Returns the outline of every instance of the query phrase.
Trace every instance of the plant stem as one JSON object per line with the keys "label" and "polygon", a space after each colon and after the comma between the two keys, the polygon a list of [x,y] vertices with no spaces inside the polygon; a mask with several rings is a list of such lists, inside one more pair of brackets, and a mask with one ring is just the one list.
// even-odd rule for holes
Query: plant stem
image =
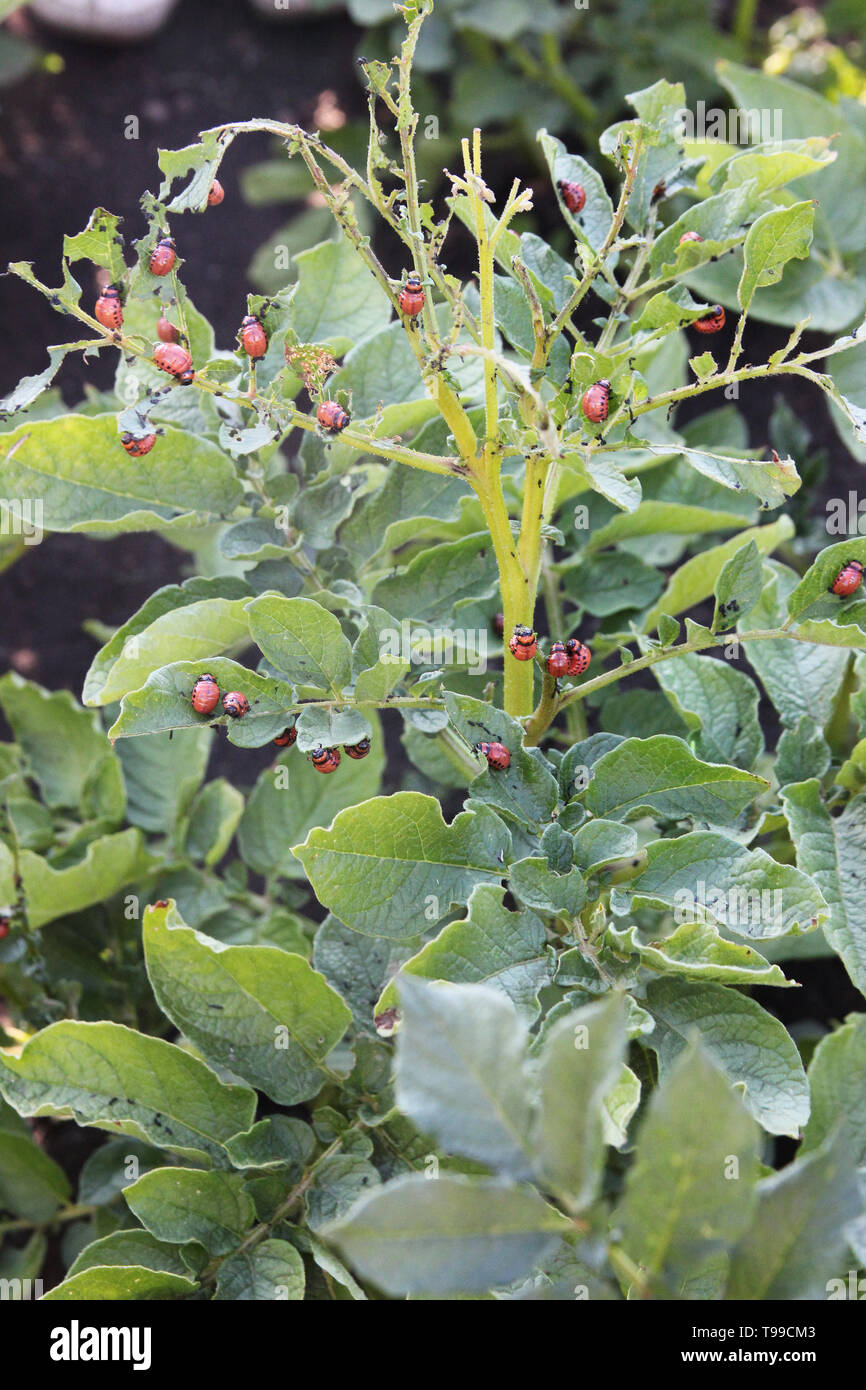
{"label": "plant stem", "polygon": [[[718,637],[709,634],[694,638],[671,647],[657,648],[630,662],[602,673],[556,697],[544,694],[526,726],[526,744],[536,745],[558,714],[574,702],[583,700],[590,694],[637,672],[681,655],[699,652],[715,646],[723,646],[732,639],[730,635]],[[737,642],[784,640],[800,641],[813,645],[824,645],[818,638],[801,635],[795,630],[769,629],[736,634]]]}
{"label": "plant stem", "polygon": [[735,37],[746,50],[750,49],[753,39],[754,25],[757,12],[757,0],[736,0],[736,5],[733,23],[733,32]]}
{"label": "plant stem", "polygon": [[[492,354],[495,350],[494,295],[494,263],[492,247],[487,234],[483,202],[474,185],[474,179],[481,180],[480,129],[473,130],[473,142],[471,156],[468,141],[464,139],[462,143],[465,170],[475,217],[479,270],[479,288],[481,303],[482,344],[486,352]],[[483,362],[485,394],[485,450],[498,434],[498,415],[495,364],[485,355]]]}
{"label": "plant stem", "polygon": [[28,1230],[45,1231],[55,1225],[80,1219],[93,1215],[97,1209],[95,1205],[79,1204],[73,1204],[62,1209],[43,1221],[39,1221],[23,1218],[0,1222],[0,1239],[12,1232]]}
{"label": "plant stem", "polygon": [[620,197],[612,222],[601,248],[596,252],[591,253],[591,259],[582,279],[566,303],[549,326],[547,333],[548,338],[545,362],[554,341],[581,302],[593,281],[599,273],[622,226],[631,194],[634,188],[641,145],[636,143],[627,171]]}
{"label": "plant stem", "polygon": [[[348,427],[340,434],[341,441],[354,445],[365,453],[445,476],[466,473],[466,466],[462,460],[452,456],[443,456],[426,453],[393,443],[378,440],[356,428]],[[91,327],[98,336],[92,340],[94,345],[118,348],[128,355],[152,362],[151,352],[141,348],[124,335],[117,340],[111,330],[106,329],[93,317],[77,305],[62,301],[54,307]],[[212,395],[218,395],[248,409],[271,405],[268,400],[257,395],[252,401],[246,392],[229,390],[196,374],[193,385],[198,389]],[[285,417],[284,430],[296,427],[312,432],[319,430],[316,418],[305,414],[282,402],[280,408]],[[51,300],[56,293],[30,273],[23,274],[14,266],[12,271]],[[469,427],[473,442],[476,437]]]}
{"label": "plant stem", "polygon": [[[564,621],[560,597],[559,576],[551,564],[545,561],[542,565],[542,586],[548,621],[548,630],[561,638],[564,632]],[[586,717],[582,705],[573,701],[566,709],[566,722],[569,734],[574,741],[585,738],[587,733]]]}
{"label": "plant stem", "polygon": [[[255,1226],[231,1254],[232,1258],[243,1254],[252,1249],[268,1236],[271,1230],[288,1216],[314,1181],[318,1168],[342,1147],[346,1137],[344,1133],[336,1138],[308,1168],[303,1176],[287,1195],[283,1202],[279,1205],[270,1219]],[[222,1259],[211,1264],[202,1276],[201,1285],[207,1285],[213,1282],[217,1276]],[[357,1118],[347,1130],[346,1134],[360,1127],[362,1122]]]}

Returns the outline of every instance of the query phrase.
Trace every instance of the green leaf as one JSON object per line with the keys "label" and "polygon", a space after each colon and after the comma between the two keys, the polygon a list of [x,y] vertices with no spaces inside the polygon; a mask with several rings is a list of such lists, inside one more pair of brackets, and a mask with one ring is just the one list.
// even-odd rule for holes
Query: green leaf
{"label": "green leaf", "polygon": [[354,745],[366,738],[371,738],[373,731],[368,721],[360,711],[354,708],[338,710],[331,707],[309,706],[301,710],[296,723],[297,735],[297,746],[299,753],[305,753],[319,747],[337,747],[341,745]]}
{"label": "green leaf", "polygon": [[420,1174],[397,1179],[359,1201],[343,1219],[321,1232],[360,1274],[391,1294],[480,1292],[524,1276],[567,1229],[566,1220],[533,1190],[496,1180],[471,1180],[458,1176],[442,1175],[433,1182]]}
{"label": "green leaf", "polygon": [[149,865],[150,859],[144,849],[141,833],[137,828],[131,828],[116,834],[106,835],[88,843],[84,858],[68,867],[56,868],[44,858],[28,850],[22,850],[18,857],[18,869],[25,898],[28,923],[31,929],[36,929],[58,918],[109,898],[122,887],[140,877]]}
{"label": "green leaf", "polygon": [[532,1114],[530,1087],[525,1064],[528,1033],[511,1002],[490,986],[428,982],[403,974],[398,987],[404,1022],[399,1034],[395,1071],[397,1105],[423,1132],[431,1134],[447,1152],[458,1152],[510,1177],[527,1178],[532,1174],[532,1150],[529,1136]]}
{"label": "green leaf", "polygon": [[208,783],[200,792],[192,804],[186,836],[186,850],[192,859],[203,861],[208,867],[218,863],[228,849],[243,814],[245,805],[243,794],[222,777]]}
{"label": "green leaf", "polygon": [[[340,541],[360,563],[365,562],[382,548],[392,549],[417,537],[422,526],[440,531],[435,524],[457,522],[469,503],[471,494],[464,480],[457,476],[436,475],[412,468],[398,468],[389,471],[380,487],[362,497],[340,529]],[[450,452],[447,427],[441,418],[435,418],[418,432],[412,442],[417,448],[443,455]],[[460,528],[463,533],[479,528],[468,524]]]}
{"label": "green leaf", "polygon": [[289,160],[284,157],[265,160],[248,166],[241,171],[240,184],[244,200],[253,207],[306,198],[313,189],[312,178],[301,160]]}
{"label": "green leaf", "polygon": [[801,1153],[815,1149],[839,1127],[848,1135],[856,1162],[862,1165],[866,1156],[866,1093],[862,1083],[866,1068],[866,1014],[852,1014],[835,1031],[824,1036],[817,1045],[810,1064],[808,1075],[811,1099],[811,1113],[803,1137]]}
{"label": "green leaf", "polygon": [[373,592],[373,602],[399,619],[409,618],[433,623],[453,619],[456,604],[461,600],[482,598],[492,593],[498,581],[496,562],[488,533],[484,532],[449,543],[442,543],[424,550],[412,560],[406,568],[379,581]]}
{"label": "green leaf", "polygon": [[35,1223],[47,1222],[70,1197],[70,1185],[63,1170],[34,1143],[25,1126],[23,1133],[11,1128],[0,1113],[0,1210]]}
{"label": "green leaf", "polygon": [[327,1060],[344,1034],[351,1017],[348,1007],[303,957],[271,946],[227,946],[187,927],[173,908],[150,908],[145,915],[143,933],[146,964],[155,997],[165,1013],[213,1065],[226,1067],[282,1104],[293,1105],[315,1096],[333,1072]]}
{"label": "green leaf", "polygon": [[545,1036],[539,1059],[540,1109],[534,1144],[537,1163],[551,1189],[563,1198],[570,1210],[578,1211],[594,1200],[600,1183],[604,1157],[603,1102],[620,1077],[626,1043],[623,998],[612,993],[602,1000],[575,1011],[555,1024]]}
{"label": "green leaf", "polygon": [[759,195],[776,191],[794,180],[813,173],[836,160],[836,152],[829,148],[832,138],[818,136],[795,140],[762,142],[743,150],[737,150],[708,176],[708,186],[714,190],[723,190],[729,196],[736,189],[751,185]]}
{"label": "green leaf", "polygon": [[168,531],[175,524],[185,527],[232,514],[244,495],[230,462],[219,448],[207,440],[168,427],[149,456],[146,468],[121,448],[115,415],[84,416],[74,414],[24,425],[0,437],[0,459],[5,497],[11,501],[39,498],[42,503],[42,524],[48,531],[82,531],[104,535],[135,531]]}
{"label": "green leaf", "polygon": [[150,630],[153,624],[165,615],[174,614],[187,606],[214,598],[229,600],[249,596],[248,586],[241,580],[231,576],[208,579],[197,576],[178,585],[167,585],[157,589],[127,621],[117,628],[93,659],[84,683],[82,699],[85,705],[106,703],[101,697],[106,685],[112,678],[112,670],[117,661],[135,651],[134,639]]}
{"label": "green leaf", "polygon": [[623,1064],[616,1082],[604,1098],[602,1114],[602,1131],[605,1143],[621,1149],[626,1143],[629,1122],[637,1110],[641,1097],[641,1081],[627,1065]]}
{"label": "green leaf", "polygon": [[163,1168],[149,1172],[125,1189],[124,1196],[131,1211],[156,1238],[171,1244],[183,1244],[190,1241],[197,1241],[212,1255],[228,1254],[233,1249],[256,1217],[252,1201],[244,1188],[244,1179],[240,1174],[200,1169]]}
{"label": "green leaf", "polygon": [[758,1128],[718,1069],[695,1047],[682,1056],[653,1095],[638,1135],[635,1158],[626,1180],[625,1194],[614,1219],[622,1233],[620,1245],[658,1298],[688,1297],[683,1288],[710,1256],[726,1250],[747,1229],[753,1213],[758,1156]]}
{"label": "green leaf", "polygon": [[687,653],[672,661],[653,666],[653,674],[687,724],[698,731],[694,739],[694,752],[706,762],[729,763],[748,769],[752,767],[765,746],[758,716],[759,692],[753,681],[727,661]]}
{"label": "green leaf", "polygon": [[531,911],[511,912],[504,907],[505,890],[501,885],[481,884],[473,889],[468,901],[465,919],[448,924],[437,936],[401,966],[401,974],[388,984],[376,1005],[376,1014],[398,1005],[398,989],[404,974],[462,984],[488,985],[504,993],[524,1020],[532,1022],[539,1013],[538,990],[552,981],[554,962],[553,950],[547,944],[543,922]]}
{"label": "green leaf", "polygon": [[300,343],[325,345],[338,357],[383,327],[391,317],[391,304],[351,243],[341,237],[338,241],[327,241],[295,255],[294,260],[298,270],[298,283],[292,298],[291,323]]}
{"label": "green leaf", "polygon": [[509,888],[523,904],[537,911],[570,917],[576,916],[586,899],[586,888],[581,874],[576,870],[566,873],[558,873],[550,870],[546,858],[528,857],[515,862],[511,867],[509,877]]}
{"label": "green leaf", "polygon": [[842,623],[836,622],[831,619],[813,620],[804,620],[796,625],[796,636],[799,640],[819,644],[823,646],[862,650],[866,649],[866,630],[859,625],[866,620],[866,602],[862,602],[845,613],[846,622]]}
{"label": "green leaf", "polygon": [[165,177],[158,194],[159,200],[164,203],[169,195],[172,183],[192,172],[193,176],[185,188],[173,198],[166,211],[173,213],[182,213],[188,211],[204,212],[207,207],[207,198],[218,169],[224,146],[216,132],[205,131],[200,142],[177,150],[160,149],[158,153],[159,166]]}
{"label": "green leaf", "polygon": [[[641,503],[642,492],[640,480],[626,477],[614,460],[605,456],[594,456],[584,465],[587,477],[593,490],[617,507],[629,513],[635,512]],[[569,463],[573,456],[566,456],[565,463]]]}
{"label": "green leaf", "polygon": [[[649,266],[653,276],[681,274],[720,256],[743,241],[745,221],[758,203],[756,187],[754,183],[703,200],[692,206],[655,238],[649,258]],[[688,232],[697,232],[703,240],[682,242],[681,238]]]}
{"label": "green leaf", "polygon": [[406,719],[401,737],[401,742],[411,763],[427,778],[436,784],[440,792],[445,788],[468,788],[474,776],[474,769],[469,769],[462,761],[458,764],[453,753],[444,746],[437,733],[427,733]]}
{"label": "green leaf", "polygon": [[[40,784],[43,799],[49,807],[75,808],[79,806],[87,779],[101,761],[116,761],[96,715],[83,710],[67,691],[49,692],[10,671],[0,679],[0,705],[17,742],[27,757],[32,774]],[[63,755],[58,758],[58,747],[62,747]]]}
{"label": "green leaf", "polygon": [[272,767],[262,772],[250,796],[238,830],[238,843],[244,861],[254,870],[267,876],[274,874],[292,878],[303,877],[304,869],[291,847],[306,838],[315,827],[328,826],[339,812],[377,795],[380,789],[384,766],[384,746],[376,720],[372,749],[365,759],[351,763],[347,758],[335,774],[322,775],[295,748],[283,752]]}
{"label": "green leaf", "polygon": [[153,672],[176,661],[199,661],[228,652],[244,650],[250,643],[249,625],[245,610],[249,596],[232,599],[217,597],[190,602],[162,613],[146,626],[128,634],[118,649],[116,636],[112,641],[116,654],[109,664],[105,663],[104,650],[98,654],[85,688],[89,696],[88,703],[102,705],[112,703],[131,691],[140,689]]}
{"label": "green leaf", "polygon": [[357,703],[366,700],[383,701],[401,681],[409,666],[409,660],[402,653],[393,650],[394,640],[399,626],[394,618],[383,609],[369,604],[365,612],[365,622],[353,646],[353,668],[356,672],[354,696]]}
{"label": "green leaf", "polygon": [[846,1269],[847,1249],[845,1226],[862,1212],[855,1163],[843,1137],[817,1151],[798,1158],[781,1171],[762,1179],[757,1186],[758,1203],[749,1227],[733,1253],[726,1297],[733,1300],[825,1300],[832,1279]]}
{"label": "green leaf", "polygon": [[149,831],[171,832],[185,814],[205,775],[213,737],[211,728],[178,729],[171,740],[168,736],[121,740],[117,747],[127,792],[127,817],[131,823]]}
{"label": "green leaf", "polygon": [[266,1168],[279,1169],[293,1180],[300,1177],[316,1146],[315,1135],[309,1125],[299,1119],[276,1113],[257,1122],[247,1133],[237,1135],[227,1142],[226,1149],[235,1167],[242,1168]]}
{"label": "green leaf", "polygon": [[635,331],[640,334],[654,332],[659,329],[671,329],[686,325],[705,315],[710,307],[695,301],[685,286],[678,283],[668,290],[653,294],[645,304],[635,322]]}
{"label": "green leaf", "polygon": [[[108,1140],[92,1152],[82,1168],[79,1178],[78,1199],[81,1203],[103,1206],[110,1204],[130,1181],[153,1168],[164,1166],[166,1156],[160,1149],[127,1136]],[[95,1264],[112,1263],[141,1264],[151,1268],[149,1259],[122,1259],[94,1259],[88,1263]],[[158,1265],[153,1267],[174,1269],[173,1265]],[[184,1266],[174,1272],[185,1273]]]}
{"label": "green leaf", "polygon": [[852,189],[860,189],[866,179],[866,137],[852,121],[845,120],[840,107],[799,82],[767,75],[735,63],[723,62],[717,68],[718,78],[742,110],[779,111],[787,142],[819,136],[832,137],[835,162],[798,182],[798,193],[804,197],[816,197],[827,211],[833,241],[838,252],[862,250],[866,245],[860,199],[852,196]]}
{"label": "green leaf", "polygon": [[83,1249],[70,1266],[67,1277],[72,1278],[86,1270],[116,1266],[131,1266],[189,1277],[189,1269],[175,1246],[155,1239],[149,1232],[139,1229],[116,1231],[101,1239],[94,1240]]}
{"label": "green leaf", "polygon": [[100,1302],[105,1301],[165,1301],[185,1298],[197,1289],[194,1280],[188,1276],[132,1265],[130,1266],[92,1267],[70,1276],[42,1296],[44,1301]]}
{"label": "green leaf", "polygon": [[224,1141],[251,1126],[256,1096],[247,1087],[223,1084],[203,1062],[176,1046],[111,1022],[91,1023],[63,1019],[38,1033],[25,1044],[19,1057],[0,1054],[0,1091],[19,1114],[73,1118],[80,1124],[127,1134],[194,1160],[224,1162]]}
{"label": "green leaf", "polygon": [[800,618],[806,612],[810,618],[834,617],[862,602],[862,591],[858,589],[851,598],[845,599],[829,593],[830,587],[838,574],[847,563],[855,559],[866,566],[866,537],[855,536],[822,550],[788,597],[787,610],[790,619]]}
{"label": "green leaf", "polygon": [[352,665],[351,648],[336,617],[318,604],[308,599],[264,594],[247,605],[251,635],[268,661],[295,684],[332,692],[335,698],[351,679]]}
{"label": "green leaf", "polygon": [[108,271],[110,282],[119,285],[126,271],[126,266],[123,253],[123,238],[119,234],[119,225],[122,219],[98,206],[92,213],[85,229],[79,234],[72,236],[64,236],[63,257],[71,263],[84,259],[90,260],[93,264]]}
{"label": "green leaf", "polygon": [[367,1301],[367,1295],[349,1272],[341,1260],[308,1229],[294,1228],[293,1237],[299,1248],[308,1251],[319,1269],[347,1291],[350,1298],[355,1301]]}
{"label": "green leaf", "polygon": [[523,729],[519,723],[491,705],[475,698],[445,691],[445,706],[450,721],[465,741],[472,747],[482,741],[501,742],[509,751],[511,759],[508,769],[494,769],[487,767],[470,784],[471,805],[487,804],[512,816],[525,825],[534,826],[549,821],[558,800],[557,783],[552,773],[541,758],[523,749]]}
{"label": "green leaf", "polygon": [[[828,375],[831,385],[830,390],[831,414],[838,433],[848,449],[861,463],[866,455],[862,436],[862,413],[866,400],[864,388],[864,362],[866,358],[866,345],[859,342],[848,350],[832,357],[828,363]],[[832,534],[845,534],[849,529],[846,499],[837,497],[834,501],[834,512],[828,512],[828,528],[832,517]],[[866,310],[866,294],[861,299],[859,318]],[[838,327],[847,327],[855,317],[854,312]]]}
{"label": "green leaf", "polygon": [[697,471],[725,488],[737,491],[744,489],[755,496],[765,508],[777,508],[800,489],[801,483],[794,460],[789,457],[768,461],[743,458],[702,450],[682,447],[680,451],[684,459]]}
{"label": "green leaf", "polygon": [[638,845],[637,833],[632,827],[604,819],[592,819],[575,831],[573,855],[575,865],[585,874],[595,871],[614,861],[634,855]]}
{"label": "green leaf", "polygon": [[399,941],[422,933],[430,922],[423,910],[431,904],[443,916],[451,905],[465,902],[476,883],[498,881],[505,873],[499,856],[510,852],[510,834],[496,815],[486,808],[462,812],[447,826],[437,799],[407,790],[388,797],[379,797],[339,813],[329,828],[312,829],[303,845],[293,847],[320,902],[356,931]]}
{"label": "green leaf", "polygon": [[208,659],[207,668],[223,692],[238,691],[248,698],[250,708],[242,718],[229,719],[219,703],[210,717],[197,714],[191,706],[191,691],[202,670],[201,661],[179,661],[153,672],[142,687],[123,696],[120,714],[109,732],[109,738],[137,737],[176,729],[204,727],[210,719],[224,722],[229,740],[241,747],[260,747],[270,742],[292,722],[294,715],[295,692],[291,686],[274,678],[248,669],[224,657]]}
{"label": "green leaf", "polygon": [[639,938],[637,927],[633,925],[620,932],[611,927],[611,938],[618,953],[637,953],[643,966],[666,975],[679,975],[722,982],[726,984],[791,985],[777,965],[769,963],[751,947],[725,940],[711,924],[706,922],[687,922],[680,925],[668,936],[646,942]]}
{"label": "green leaf", "polygon": [[373,1187],[378,1187],[381,1181],[377,1169],[360,1154],[343,1153],[333,1155],[317,1167],[314,1181],[307,1198],[307,1216],[310,1227],[317,1232],[329,1223],[342,1217],[356,1201]]}
{"label": "green leaf", "polygon": [[658,1024],[649,1041],[658,1050],[660,1069],[663,1075],[696,1034],[704,1050],[735,1086],[742,1088],[744,1103],[762,1126],[771,1133],[798,1136],[809,1115],[809,1090],[797,1048],[783,1025],[759,1006],[754,999],[716,983],[687,981],[669,978],[652,981],[647,992],[647,1005]]}
{"label": "green leaf", "polygon": [[673,839],[661,839],[646,844],[647,867],[636,879],[615,889],[610,903],[619,916],[644,907],[675,907],[675,921],[708,920],[749,938],[768,938],[809,930],[827,915],[828,907],[811,875],[776,861],[761,849],[749,849],[723,834],[695,831]]}
{"label": "green leaf", "polygon": [[689,364],[697,377],[699,381],[704,381],[714,375],[717,369],[717,363],[711,352],[706,351],[703,353],[695,356],[689,359]]}
{"label": "green leaf", "polygon": [[292,1245],[285,1240],[264,1240],[250,1250],[228,1257],[220,1266],[214,1300],[255,1301],[276,1300],[303,1301],[304,1275],[303,1260]]}
{"label": "green leaf", "polygon": [[662,574],[638,558],[621,552],[609,553],[588,556],[573,570],[566,570],[563,576],[566,592],[587,612],[599,617],[604,617],[630,609],[643,609],[656,600],[663,586]]}
{"label": "green leaf", "polygon": [[[613,221],[613,209],[602,179],[596,170],[579,156],[569,154],[561,140],[540,129],[538,138],[550,171],[551,181],[556,190],[561,213],[576,238],[597,252],[602,246]],[[558,186],[560,181],[579,183],[586,191],[586,203],[580,214],[571,213],[562,199]]]}
{"label": "green leaf", "polygon": [[797,853],[797,865],[817,886],[829,906],[829,918],[823,924],[824,935],[841,958],[853,982],[862,991],[866,985],[866,889],[862,869],[866,844],[866,794],[861,793],[849,801],[840,815],[831,815],[823,801],[819,781],[811,780],[786,786],[782,793],[782,803]]}
{"label": "green leaf", "polygon": [[329,390],[350,393],[355,420],[375,420],[375,428],[380,437],[414,429],[435,418],[435,404],[426,391],[417,359],[401,323],[391,322],[348,352],[343,367],[329,382]]}
{"label": "green leaf", "polygon": [[67,355],[68,350],[66,346],[48,348],[49,364],[41,373],[25,376],[18,383],[8,394],[0,399],[0,423],[19,412],[27,410],[51,385]]}
{"label": "green leaf", "polygon": [[[792,728],[806,714],[821,728],[825,725],[833,712],[838,690],[849,661],[848,650],[782,638],[748,643],[748,659],[777,710],[784,725]],[[757,630],[770,630],[780,628],[784,621],[785,597],[793,586],[794,578],[789,571],[774,568],[774,572],[750,617],[748,626]]]}
{"label": "green leaf", "polygon": [[[313,953],[313,963],[352,1010],[356,1028],[365,1033],[374,1034],[377,1003],[385,987],[403,963],[407,961],[421,945],[421,937],[412,938],[398,945],[382,939],[363,936],[349,928],[330,914],[316,932]],[[396,1005],[396,994],[392,1002]]]}
{"label": "green leaf", "polygon": [[302,1301],[304,1296],[305,1276],[303,1261],[296,1248],[285,1240],[270,1238],[246,1251],[231,1256],[220,1265],[214,1300],[251,1301]]}
{"label": "green leaf", "polygon": [[763,585],[763,573],[761,557],[754,539],[734,554],[725,564],[719,574],[714,590],[716,602],[711,631],[726,630],[745,618],[759,600]]}
{"label": "green leaf", "polygon": [[832,755],[821,731],[809,717],[804,715],[794,729],[785,729],[778,741],[775,774],[780,787],[784,788],[790,784],[806,781],[813,777],[822,779],[830,767]]}
{"label": "green leaf", "polygon": [[[714,531],[738,529],[749,517],[741,512],[666,500],[644,497],[636,511],[615,516],[603,526],[592,532],[587,541],[587,552],[591,553],[626,539],[663,534],[692,536]],[[699,475],[692,474],[696,482],[706,485]]]}
{"label": "green leaf", "polygon": [[[258,248],[247,269],[248,280],[263,294],[275,295],[285,290],[288,284],[297,278],[296,258],[301,253],[312,248],[333,234],[333,218],[327,206],[306,207],[274,230]],[[313,323],[317,305],[311,304],[308,311],[304,309],[305,316]]]}
{"label": "green leaf", "polygon": [[784,267],[791,259],[807,258],[812,240],[815,207],[813,201],[803,201],[790,206],[767,212],[757,219],[750,228],[744,243],[744,267],[738,291],[739,302],[744,311],[748,311],[757,288],[776,284],[781,278]]}
{"label": "green leaf", "polygon": [[703,551],[682,563],[671,579],[665,592],[644,621],[644,632],[651,632],[661,613],[675,615],[693,608],[712,594],[718,577],[727,561],[743,546],[753,539],[761,554],[770,554],[781,544],[794,534],[794,526],[789,517],[783,515],[775,522],[765,526],[748,529],[720,544]]}
{"label": "green leaf", "polygon": [[647,739],[626,739],[596,761],[585,797],[586,808],[596,817],[618,819],[649,810],[663,817],[676,819],[686,816],[719,824],[731,822],[767,786],[763,780],[741,769],[706,763],[699,760],[682,740],[668,735],[657,735]]}
{"label": "green leaf", "polygon": [[23,1245],[14,1248],[8,1241],[0,1254],[0,1276],[11,1280],[16,1278],[22,1281],[21,1289],[10,1288],[8,1294],[10,1300],[19,1301],[34,1291],[31,1283],[30,1290],[23,1282],[28,1279],[32,1281],[38,1278],[45,1262],[48,1244],[45,1234],[37,1229]]}

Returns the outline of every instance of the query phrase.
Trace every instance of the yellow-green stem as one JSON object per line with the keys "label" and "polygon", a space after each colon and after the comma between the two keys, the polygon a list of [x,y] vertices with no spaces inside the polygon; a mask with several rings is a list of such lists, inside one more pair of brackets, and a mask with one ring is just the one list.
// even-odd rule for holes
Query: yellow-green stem
{"label": "yellow-green stem", "polygon": [[508,641],[516,624],[532,626],[536,592],[531,587],[518,557],[516,538],[512,530],[500,482],[497,476],[493,479],[478,480],[475,485],[490,534],[498,567],[504,624],[503,648],[504,656],[504,706],[507,713],[515,717],[524,717],[531,713],[533,700],[533,662],[520,662],[509,652]]}

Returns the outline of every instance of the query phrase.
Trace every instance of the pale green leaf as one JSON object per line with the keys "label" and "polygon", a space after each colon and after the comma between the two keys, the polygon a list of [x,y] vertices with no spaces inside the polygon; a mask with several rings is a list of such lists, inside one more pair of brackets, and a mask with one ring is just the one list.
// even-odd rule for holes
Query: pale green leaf
{"label": "pale green leaf", "polygon": [[293,847],[320,902],[357,931],[398,941],[422,933],[430,923],[423,913],[432,904],[441,916],[453,905],[465,902],[476,883],[498,881],[505,871],[499,855],[509,856],[510,834],[498,817],[487,808],[460,813],[449,826],[444,820],[437,800],[417,792],[405,791],[341,811],[328,829],[312,829],[303,845]]}

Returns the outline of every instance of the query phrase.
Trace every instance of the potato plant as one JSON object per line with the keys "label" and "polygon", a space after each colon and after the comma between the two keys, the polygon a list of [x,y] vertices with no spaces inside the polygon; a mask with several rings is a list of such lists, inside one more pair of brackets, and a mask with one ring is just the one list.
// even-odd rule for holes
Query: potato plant
{"label": "potato plant", "polygon": [[[685,149],[676,128],[684,89],[665,80],[628,97],[633,115],[602,134],[598,169],[543,131],[538,136],[574,255],[566,260],[520,222],[532,199],[519,180],[501,197],[486,184],[480,131],[465,138],[444,205],[426,203],[417,175],[412,60],[429,5],[407,3],[398,57],[366,64],[371,130],[365,167],[356,170],[316,134],[265,119],[227,124],[159,157],[163,184],[141,200],[147,228],[129,258],[115,216],[102,207],[64,246],[61,284],[46,286],[25,262],[9,267],[74,323],[76,335],[3,402],[0,460],[6,509],[37,503],[43,528],[102,537],[152,531],[194,556],[195,574],[158,591],[101,642],[78,702],[8,674],[0,682],[0,703],[15,740],[2,746],[0,987],[13,1015],[0,1057],[0,1267],[5,1277],[38,1277],[50,1237],[60,1236],[67,1274],[48,1299],[361,1299],[386,1297],[816,1299],[866,1259],[857,1165],[864,1160],[866,1020],[856,1013],[803,1052],[765,1002],[791,985],[786,960],[836,954],[859,990],[866,986],[864,700],[866,539],[856,532],[808,556],[787,510],[802,481],[788,449],[750,451],[735,404],[739,391],[791,376],[816,403],[825,394],[857,450],[866,436],[863,348],[849,314],[818,349],[802,348],[814,268],[832,236],[840,266],[865,248],[833,230],[846,209],[819,190],[856,177],[824,130],[750,147]],[[223,268],[255,352],[221,350],[183,287],[184,216],[212,217],[219,258],[219,211],[208,199],[230,144],[249,131],[270,131],[307,170],[336,224],[333,238],[297,255],[293,284],[243,303],[232,265]],[[69,353],[117,357],[116,385],[67,412],[51,383]],[[100,1131],[75,1189],[26,1124],[54,1118]],[[746,319],[779,294],[795,319],[765,363],[742,360]],[[250,788],[207,774],[211,745],[219,738],[274,755]],[[120,291],[122,325],[101,323],[72,272],[84,260]],[[768,82],[773,100],[798,101],[797,89],[730,67],[728,83]],[[445,259],[469,240],[474,270],[464,282]],[[680,423],[679,405],[713,392],[713,410]],[[768,748],[759,699],[773,705],[783,732]],[[563,671],[555,643],[592,653]],[[863,124],[837,142],[856,164]],[[790,411],[777,411],[778,435],[800,440]],[[205,676],[219,688],[215,704],[192,696]],[[777,1136],[799,1145],[782,1163]]]}

